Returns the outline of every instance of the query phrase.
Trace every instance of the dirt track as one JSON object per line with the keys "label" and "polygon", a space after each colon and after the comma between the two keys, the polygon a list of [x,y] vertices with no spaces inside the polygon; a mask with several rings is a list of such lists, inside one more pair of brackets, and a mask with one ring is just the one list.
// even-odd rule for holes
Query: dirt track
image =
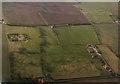
{"label": "dirt track", "polygon": [[12,2],[14,3],[5,2],[7,3],[3,3],[3,13],[4,17],[7,21],[9,23],[15,25],[44,25],[59,24],[59,25],[64,24],[89,24],[89,21],[88,20],[80,10],[81,9],[79,9],[75,7],[70,3],[61,3],[53,2],[55,3],[49,2],[43,3],[43,2],[38,3],[32,2],[33,3],[28,2],[18,3]]}

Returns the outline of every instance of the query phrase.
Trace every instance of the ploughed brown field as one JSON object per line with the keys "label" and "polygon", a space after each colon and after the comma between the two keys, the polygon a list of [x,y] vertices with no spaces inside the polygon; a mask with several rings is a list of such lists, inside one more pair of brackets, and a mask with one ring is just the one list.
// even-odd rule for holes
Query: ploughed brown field
{"label": "ploughed brown field", "polygon": [[59,25],[64,24],[90,24],[88,20],[80,10],[81,9],[79,9],[75,7],[70,3],[62,3],[64,2],[60,3],[54,2],[55,3],[51,2],[41,2],[37,3],[33,2],[35,3],[27,2],[20,2],[22,3],[13,2],[9,3],[5,2],[3,4],[3,10],[4,16],[3,16],[4,18],[7,22],[8,23],[12,25],[51,25],[56,24],[54,25],[59,24]]}

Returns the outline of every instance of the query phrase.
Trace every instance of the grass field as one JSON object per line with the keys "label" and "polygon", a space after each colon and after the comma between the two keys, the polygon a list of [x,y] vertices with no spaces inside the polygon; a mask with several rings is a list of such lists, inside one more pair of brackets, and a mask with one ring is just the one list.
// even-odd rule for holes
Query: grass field
{"label": "grass field", "polygon": [[[44,57],[45,61],[49,64],[49,68],[51,69],[50,73],[52,77],[57,79],[72,78],[81,77],[96,76],[102,75],[100,69],[97,68],[96,64],[92,64],[91,61],[91,57],[87,51],[86,50],[85,46],[78,46],[78,45],[76,46],[72,45],[74,46],[69,45],[69,46],[62,47],[61,49],[60,45],[57,49],[54,47],[55,49],[48,52],[50,53],[46,53]],[[51,53],[56,52],[53,54]]]}
{"label": "grass field", "polygon": [[118,64],[120,60],[116,55],[118,55],[118,48],[119,50],[118,45],[118,24],[97,24],[95,27],[97,31],[98,35],[98,36],[100,39],[103,45],[99,46],[99,47],[101,50],[105,59],[107,60],[108,64],[110,64],[110,65],[114,71],[120,73],[119,70],[120,68]]}
{"label": "grass field", "polygon": [[[13,49],[12,51],[14,51],[10,58],[11,64],[13,65],[11,70],[12,72],[12,77],[16,79],[17,78],[22,78],[35,76],[44,76],[48,78],[51,77],[56,79],[71,78],[82,77],[95,76],[106,75],[107,73],[99,67],[99,62],[97,66],[96,63],[91,63],[91,57],[89,53],[87,52],[86,48],[86,44],[90,43],[99,44],[99,42],[94,31],[92,26],[78,26],[60,27],[56,27],[53,29],[50,28],[50,26],[41,26],[36,28],[32,27],[23,27],[9,26],[5,26],[6,33],[26,33],[29,35],[31,39],[26,42],[10,42],[8,39],[10,50]],[[16,52],[16,46],[24,46],[30,52],[40,52],[38,53],[31,54],[29,53],[23,53]],[[44,43],[46,44],[41,44]]]}
{"label": "grass field", "polygon": [[[45,27],[41,27],[44,32],[45,37],[46,41],[46,44],[49,44],[44,47],[45,51],[44,56],[42,58],[46,63],[45,67],[46,65],[48,69],[48,71],[52,78],[60,79],[69,78],[83,77],[92,76],[96,76],[103,75],[103,72],[105,76],[105,74],[107,73],[100,68],[100,67],[95,64],[91,64],[91,57],[87,51],[86,48],[86,44],[91,43],[93,43],[98,44],[99,42],[94,31],[92,26],[69,26],[67,27],[56,27],[53,29]],[[48,65],[50,66],[48,68],[47,64]],[[54,41],[54,45],[53,43]]]}
{"label": "grass field", "polygon": [[115,55],[114,53],[110,51],[110,50],[107,46],[103,45],[99,46],[99,47],[103,54],[103,56],[110,65],[115,72],[120,73],[119,70],[120,70],[119,63],[120,59],[116,56]]}
{"label": "grass field", "polygon": [[19,47],[22,46],[20,47],[24,47],[28,50],[26,51],[33,52],[39,52],[40,48],[40,43],[39,34],[39,30],[37,28],[29,27],[19,27],[11,26],[7,26],[5,27],[6,33],[20,33],[21,34],[26,33],[30,38],[30,40],[26,42],[10,42],[9,40],[9,47],[11,51],[15,51],[18,50]]}
{"label": "grass field", "polygon": [[73,26],[69,27],[68,25],[68,27],[64,27],[60,28],[61,27],[55,28],[55,32],[56,32],[61,43],[61,44],[66,45],[78,45],[76,44],[80,45],[84,45],[85,43],[85,45],[89,43],[99,44],[97,37],[92,26]]}
{"label": "grass field", "polygon": [[[12,65],[11,68],[11,76],[14,78],[22,77],[22,78],[26,77],[30,77],[38,75],[42,76],[41,67],[40,68],[41,61],[40,63],[41,58],[39,54],[40,52],[40,46],[39,31],[37,28],[29,27],[24,27],[8,26],[4,26],[4,27],[6,34],[9,33],[20,33],[20,34],[24,33],[28,34],[28,35],[30,38],[31,39],[26,42],[12,42],[8,40],[9,47],[9,51],[12,52],[14,52],[13,55],[10,55],[10,64]],[[19,53],[18,50],[19,52],[18,48],[20,47],[22,47],[26,48],[27,52],[31,52],[31,53]],[[31,54],[33,52],[35,53]],[[5,34],[4,36],[6,36]],[[7,42],[6,40],[5,42]]]}
{"label": "grass field", "polygon": [[90,21],[97,23],[109,23],[113,22],[112,18],[108,15],[114,14],[112,15],[117,15],[118,11],[117,8],[118,10],[117,6],[118,8],[118,4],[117,3],[105,2],[107,3],[103,2],[99,2],[101,3],[96,2],[92,3],[88,2],[84,3],[86,2],[80,4],[76,4],[74,5],[80,8],[84,10],[83,11],[87,17],[88,17]]}
{"label": "grass field", "polygon": [[119,61],[118,54],[119,47],[118,49],[118,24],[113,23],[113,21],[119,20],[118,19],[118,3],[111,2],[97,3],[98,2],[90,3],[89,2],[87,3],[73,4],[76,6],[82,9],[83,13],[87,16],[90,21],[95,23],[95,29],[100,40],[101,46],[99,46],[99,47],[102,52],[104,57],[108,63],[112,68],[115,72],[119,72],[119,68],[120,69],[118,65]]}
{"label": "grass field", "polygon": [[39,27],[41,32],[45,34],[44,35],[48,45],[56,45],[60,44],[58,39],[53,32],[53,30],[49,27],[51,26],[41,26]]}
{"label": "grass field", "polygon": [[44,76],[42,72],[41,65],[41,56],[39,54],[29,55],[31,54],[26,54],[14,53],[14,55],[12,55],[11,60],[12,61],[13,61],[12,73],[12,77],[15,78],[19,78],[17,79],[22,78],[37,77],[37,76],[42,77]]}
{"label": "grass field", "polygon": [[116,52],[114,53],[118,54],[118,25],[116,24],[98,24],[100,25],[96,25],[96,29],[99,34],[99,38],[101,39],[101,42],[111,48],[113,52]]}

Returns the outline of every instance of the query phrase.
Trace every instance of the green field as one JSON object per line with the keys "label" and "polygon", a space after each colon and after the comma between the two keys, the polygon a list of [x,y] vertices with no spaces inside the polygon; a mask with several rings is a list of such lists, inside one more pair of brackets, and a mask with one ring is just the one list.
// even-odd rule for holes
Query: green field
{"label": "green field", "polygon": [[87,51],[86,48],[86,44],[89,43],[93,43],[98,44],[99,42],[96,36],[92,26],[66,26],[64,27],[56,27],[53,29],[52,29],[49,27],[41,27],[45,34],[46,44],[49,44],[44,47],[45,51],[43,58],[42,57],[43,61],[47,64],[45,66],[49,65],[48,70],[48,71],[52,78],[60,79],[67,78],[85,77],[90,76],[95,76],[104,75],[100,73],[102,72],[101,71],[100,67],[96,66],[95,64],[91,64],[91,57]]}
{"label": "green field", "polygon": [[10,34],[8,33],[20,33],[21,34],[26,33],[30,38],[30,40],[26,42],[12,42],[8,41],[10,50],[13,51],[17,51],[19,47],[24,47],[28,50],[26,51],[33,52],[39,52],[40,48],[40,42],[39,35],[39,31],[36,27],[36,29],[32,27],[19,27],[7,26],[5,27],[6,33]]}
{"label": "green field", "polygon": [[[91,76],[95,76],[104,75],[107,73],[101,69],[100,66],[99,66],[95,64],[91,64],[91,57],[87,51],[86,49],[86,45],[89,43],[99,44],[99,42],[92,26],[66,26],[62,27],[56,27],[53,29],[52,29],[49,27],[39,27],[43,29],[40,30],[44,32],[44,36],[46,40],[46,46],[42,47],[44,48],[44,55],[42,58],[45,63],[45,66],[42,67],[45,67],[46,65],[47,69],[46,73],[47,75],[49,71],[49,75],[53,78],[59,79],[68,78],[84,77]],[[49,68],[48,66],[49,64]],[[41,39],[42,41],[42,38]]]}
{"label": "green field", "polygon": [[[30,38],[31,39],[26,42],[12,42],[8,40],[9,48],[9,52],[12,52],[12,55],[10,55],[9,59],[10,57],[11,73],[11,77],[14,78],[18,78],[22,77],[22,78],[26,77],[30,77],[38,75],[42,76],[41,67],[40,68],[41,62],[40,63],[41,58],[39,52],[40,54],[40,44],[39,33],[39,29],[31,27],[24,27],[8,26],[4,26],[4,27],[6,34],[11,33],[18,33],[22,34],[24,33],[28,34],[28,35]],[[19,50],[20,47],[22,47],[26,48],[26,51],[23,51],[26,53],[20,53]],[[7,38],[7,35],[6,36]]]}
{"label": "green field", "polygon": [[41,26],[39,27],[41,32],[42,32],[44,37],[45,37],[46,40],[48,45],[56,45],[60,44],[58,39],[56,35],[55,35],[53,31],[50,27],[51,26]]}
{"label": "green field", "polygon": [[111,50],[117,54],[118,54],[118,25],[116,24],[98,24],[100,25],[96,25],[96,29],[99,35],[99,37],[101,40],[102,44],[104,44],[108,46]]}
{"label": "green field", "polygon": [[117,15],[118,11],[117,8],[118,10],[118,4],[113,2],[112,3],[110,2],[105,2],[107,3],[103,2],[99,2],[101,3],[95,2],[91,3],[89,2],[85,2],[80,4],[75,4],[76,7],[83,9],[83,12],[88,18],[91,22],[100,23],[112,23],[113,21],[111,17],[109,15],[113,14],[111,15]]}
{"label": "green field", "polygon": [[82,46],[87,47],[85,46],[89,43],[99,44],[99,42],[96,35],[94,30],[92,26],[68,26],[60,27],[56,27],[53,29],[52,30],[49,26],[47,27],[39,27],[43,30],[40,31],[44,32],[44,37],[46,38],[44,38],[46,41],[46,48],[45,46],[46,52],[53,52],[50,54],[57,53],[57,51],[61,51],[63,47],[64,48],[65,48],[69,46]]}
{"label": "green field", "polygon": [[76,26],[68,27],[70,26],[66,27],[68,26],[64,27],[60,28],[61,27],[55,28],[55,32],[56,32],[61,43],[61,44],[66,45],[85,45],[89,43],[99,44],[97,37],[92,26]]}
{"label": "green field", "polygon": [[120,60],[116,55],[118,55],[118,48],[119,50],[118,45],[118,24],[100,24],[95,26],[98,34],[99,39],[100,38],[102,44],[104,44],[99,47],[101,50],[103,54],[103,56],[107,61],[115,72],[120,73],[119,71],[120,67],[119,68],[118,64]]}
{"label": "green field", "polygon": [[119,41],[118,43],[118,24],[116,24],[112,21],[117,21],[118,19],[118,3],[110,2],[97,3],[97,2],[92,3],[86,2],[88,3],[84,3],[74,4],[74,5],[79,8],[83,10],[81,10],[91,22],[94,22],[94,27],[96,31],[96,35],[97,34],[101,44],[99,47],[103,54],[103,56],[115,72],[119,72],[119,68],[118,64],[119,58],[117,57],[118,55],[118,49],[119,51],[118,45]]}
{"label": "green field", "polygon": [[[31,39],[26,42],[12,42],[8,40],[9,46],[9,48],[12,53],[10,56],[11,66],[12,64],[11,71],[12,75],[11,76],[15,79],[20,78],[33,77],[31,76],[38,77],[36,76],[51,78],[51,77],[57,79],[71,78],[82,77],[94,76],[107,75],[107,74],[104,70],[103,71],[99,65],[99,63],[91,63],[91,57],[89,53],[87,52],[86,47],[86,46],[88,43],[99,44],[99,42],[96,35],[94,30],[92,26],[72,26],[56,27],[53,29],[50,28],[50,26],[46,26],[34,27],[23,27],[9,26],[5,26],[6,33],[27,33]],[[36,53],[30,53],[24,52],[26,53],[19,53],[21,52],[17,51],[16,46],[24,47],[25,48],[30,52],[38,52]]]}
{"label": "green field", "polygon": [[116,56],[115,55],[114,53],[110,51],[110,50],[107,46],[103,45],[99,46],[99,47],[103,54],[103,56],[106,60],[108,63],[112,68],[115,72],[120,73],[119,70],[120,70],[119,63],[120,59]]}
{"label": "green field", "polygon": [[54,47],[56,49],[51,50],[47,53],[45,54],[43,58],[44,58],[44,59],[49,65],[49,69],[51,70],[50,73],[52,77],[57,79],[70,78],[82,77],[95,76],[103,75],[100,70],[96,64],[92,64],[91,61],[91,57],[87,51],[86,50],[85,46],[81,46],[69,45],[70,46],[59,47],[61,46],[57,47],[59,46],[56,47],[58,48]]}
{"label": "green field", "polygon": [[35,77],[40,76],[38,77],[43,77],[43,75],[41,67],[41,56],[38,54],[32,54],[34,55],[27,54],[13,53],[15,54],[11,55],[10,54],[11,58],[10,60],[12,61],[11,65],[12,64],[11,74],[12,72],[11,76],[16,79],[19,78],[17,79],[24,78]]}

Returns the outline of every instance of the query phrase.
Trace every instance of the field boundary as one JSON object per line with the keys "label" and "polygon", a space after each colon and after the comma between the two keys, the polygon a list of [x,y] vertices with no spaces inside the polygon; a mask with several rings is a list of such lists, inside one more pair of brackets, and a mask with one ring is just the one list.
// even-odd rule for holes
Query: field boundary
{"label": "field boundary", "polygon": [[[84,77],[76,78],[62,79],[54,79],[50,81],[45,81],[45,83],[62,83],[67,82],[65,83],[70,82],[119,82],[120,76],[119,77],[105,76],[95,76],[91,77]],[[32,81],[31,78],[27,78],[25,81],[25,79],[21,80],[8,80],[5,82],[15,82],[24,83],[22,82],[26,83],[24,82],[29,83],[35,83],[35,81]],[[36,81],[36,83],[37,83],[37,82]]]}

